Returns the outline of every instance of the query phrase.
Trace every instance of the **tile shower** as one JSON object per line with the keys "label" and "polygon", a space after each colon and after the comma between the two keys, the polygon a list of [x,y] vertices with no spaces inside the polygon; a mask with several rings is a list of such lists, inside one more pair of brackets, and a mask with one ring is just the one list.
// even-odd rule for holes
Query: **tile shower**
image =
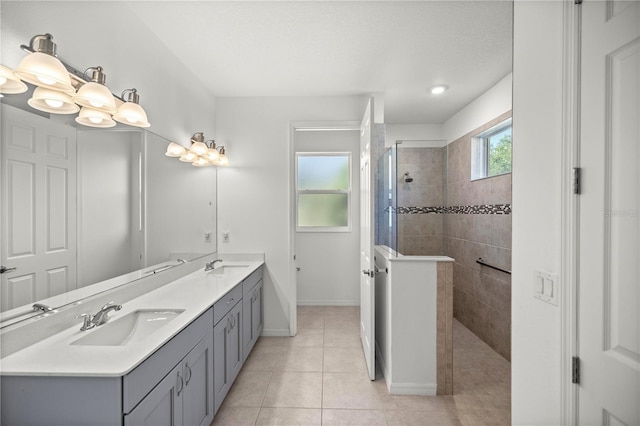
{"label": "tile shower", "polygon": [[507,174],[471,181],[471,138],[512,116],[509,111],[444,147],[425,148],[406,147],[396,144],[379,159],[377,222],[378,244],[385,244],[404,255],[424,256],[445,255],[454,258],[454,317],[506,359],[510,360],[511,335],[511,275],[476,263],[477,258],[506,270],[511,270],[511,174]]}

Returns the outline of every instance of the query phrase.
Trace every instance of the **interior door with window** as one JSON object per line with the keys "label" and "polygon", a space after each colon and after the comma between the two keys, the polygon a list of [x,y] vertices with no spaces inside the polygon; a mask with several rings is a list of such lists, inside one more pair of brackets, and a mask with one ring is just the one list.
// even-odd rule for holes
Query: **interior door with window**
{"label": "interior door with window", "polygon": [[76,134],[73,128],[15,108],[2,105],[2,190],[1,210],[2,242],[0,261],[6,269],[0,276],[1,310],[10,309],[75,289],[76,283]]}
{"label": "interior door with window", "polygon": [[374,227],[372,222],[374,219],[373,204],[372,200],[374,187],[373,183],[372,158],[373,101],[369,100],[361,123],[360,136],[360,168],[361,178],[360,199],[361,219],[360,268],[362,272],[360,276],[360,327],[361,339],[369,376],[371,380],[375,380],[375,290],[374,286],[375,268],[373,251],[374,235]]}
{"label": "interior door with window", "polygon": [[580,162],[583,180],[579,204],[580,217],[579,221],[578,350],[581,366],[581,376],[578,391],[578,425],[640,425],[640,214],[640,1],[597,1],[587,0],[580,6],[582,15],[580,138]]}

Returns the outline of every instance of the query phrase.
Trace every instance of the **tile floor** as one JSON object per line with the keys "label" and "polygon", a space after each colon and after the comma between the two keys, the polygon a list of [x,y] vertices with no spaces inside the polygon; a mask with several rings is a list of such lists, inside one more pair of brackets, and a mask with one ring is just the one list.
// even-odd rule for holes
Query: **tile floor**
{"label": "tile floor", "polygon": [[381,373],[375,381],[369,381],[359,339],[359,307],[304,307],[298,307],[298,335],[292,338],[276,337],[262,337],[258,341],[214,420],[213,425],[453,425],[510,425],[510,364],[496,353],[458,322],[454,323],[454,396],[401,396],[389,395]]}

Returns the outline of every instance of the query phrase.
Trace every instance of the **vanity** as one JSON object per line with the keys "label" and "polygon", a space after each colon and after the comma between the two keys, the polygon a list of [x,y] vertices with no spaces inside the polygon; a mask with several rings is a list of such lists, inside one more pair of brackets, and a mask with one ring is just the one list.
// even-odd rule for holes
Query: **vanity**
{"label": "vanity", "polygon": [[[72,320],[67,328],[5,356],[0,361],[1,375],[1,424],[94,425],[157,425],[161,424],[188,425],[209,425],[262,331],[262,302],[264,257],[260,255],[231,255],[206,272],[203,264],[212,259],[203,259],[198,269],[130,300],[124,290],[109,295],[122,309],[110,313],[111,319],[102,325],[81,332],[81,319]],[[53,315],[38,321],[61,321],[69,317]]]}

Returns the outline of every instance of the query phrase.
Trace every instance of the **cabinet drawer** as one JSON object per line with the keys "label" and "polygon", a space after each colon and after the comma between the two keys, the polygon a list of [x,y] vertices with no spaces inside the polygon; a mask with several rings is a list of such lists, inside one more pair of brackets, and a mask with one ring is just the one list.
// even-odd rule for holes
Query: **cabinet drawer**
{"label": "cabinet drawer", "polygon": [[247,296],[248,294],[263,277],[263,267],[261,266],[256,270],[248,277],[244,280],[242,284],[243,290],[243,297]]}
{"label": "cabinet drawer", "polygon": [[238,302],[242,299],[242,285],[238,285],[235,287],[214,304],[213,310],[214,320],[214,325],[218,323],[235,305]]}
{"label": "cabinet drawer", "polygon": [[145,360],[139,366],[123,377],[123,413],[129,413],[188,353],[198,343],[209,333],[213,325],[213,310],[209,309]]}

